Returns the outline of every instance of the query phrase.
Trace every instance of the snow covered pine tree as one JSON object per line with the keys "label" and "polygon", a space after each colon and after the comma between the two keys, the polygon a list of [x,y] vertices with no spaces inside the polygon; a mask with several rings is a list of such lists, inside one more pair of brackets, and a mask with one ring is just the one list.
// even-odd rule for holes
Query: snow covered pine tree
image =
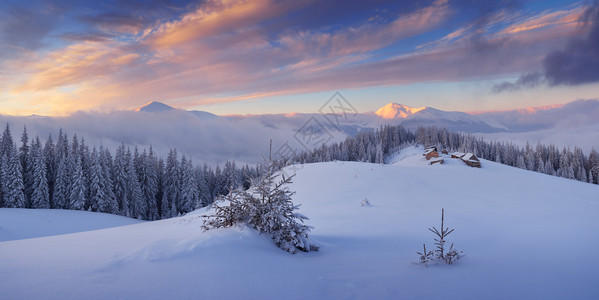
{"label": "snow covered pine tree", "polygon": [[294,255],[298,250],[305,252],[318,251],[318,245],[310,239],[309,234],[311,227],[302,223],[307,217],[294,211],[298,209],[300,205],[294,205],[291,198],[294,193],[286,185],[290,184],[293,176],[286,177],[283,173],[279,182],[274,182],[278,176],[275,172],[275,163],[271,161],[266,167],[266,172],[247,191],[231,189],[227,195],[218,197],[212,205],[215,210],[215,215],[205,216],[209,219],[204,221],[203,228],[207,230],[214,228],[229,227],[239,224],[246,224],[262,233],[270,235],[275,244],[280,248]]}
{"label": "snow covered pine tree", "polygon": [[459,259],[463,257],[462,252],[455,249],[452,242],[449,249],[446,253],[445,251],[446,237],[455,230],[444,227],[444,209],[442,209],[442,214],[441,225],[440,230],[434,227],[428,229],[438,237],[434,239],[437,247],[434,252],[430,251],[427,252],[425,244],[423,244],[424,252],[416,252],[420,255],[419,263],[425,265],[432,261],[440,262],[444,262],[447,264],[452,264]]}

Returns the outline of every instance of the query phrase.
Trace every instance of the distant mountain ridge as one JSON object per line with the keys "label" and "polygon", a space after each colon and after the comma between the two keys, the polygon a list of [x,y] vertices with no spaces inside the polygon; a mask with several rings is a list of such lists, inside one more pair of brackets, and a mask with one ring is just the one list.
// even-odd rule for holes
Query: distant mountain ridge
{"label": "distant mountain ridge", "polygon": [[181,109],[177,109],[173,107],[163,103],[155,101],[152,101],[134,110],[137,112],[161,113],[167,112],[175,110],[187,112],[192,114],[203,119],[217,118],[218,116],[209,112],[204,111],[192,110],[190,111]]}
{"label": "distant mountain ridge", "polygon": [[[577,100],[566,104],[500,111],[468,113],[457,111],[446,111],[427,106],[419,107],[411,107],[403,104],[392,102],[380,108],[373,113],[365,113],[359,114],[354,118],[344,119],[345,123],[338,127],[322,122],[323,126],[330,130],[340,130],[351,137],[361,130],[371,130],[378,127],[382,124],[399,124],[413,131],[421,126],[432,126],[443,127],[449,130],[471,133],[490,133],[513,132],[518,133],[550,129],[557,126],[570,128],[582,125],[599,124],[599,100]],[[235,116],[218,116],[205,111],[178,109],[157,101],[152,101],[136,109],[137,112],[156,113],[166,113],[174,111],[189,113],[201,119],[251,119],[274,129],[281,128],[300,128],[304,122],[312,117],[318,118],[319,114],[312,113],[298,114],[278,114]]]}
{"label": "distant mountain ridge", "polygon": [[160,102],[154,101],[152,101],[136,109],[135,110],[135,111],[142,112],[150,112],[154,113],[161,112],[170,111],[174,109],[174,108],[170,106]]}
{"label": "distant mountain ridge", "polygon": [[445,111],[429,107],[422,107],[414,108],[406,105],[395,103],[389,103],[375,112],[376,115],[386,120],[403,126],[409,129],[415,129],[420,126],[433,126],[444,127],[453,131],[476,132],[485,132],[483,133],[504,131],[505,129],[492,126],[475,116],[463,112],[449,111]]}
{"label": "distant mountain ridge", "polygon": [[414,108],[396,103],[390,103],[377,110],[375,114],[385,120],[412,129],[422,126],[428,126],[435,125],[441,127],[445,127],[450,130],[474,133],[517,132],[524,132],[548,129],[558,126],[563,127],[573,127],[581,125],[599,124],[599,99],[577,100],[567,104],[500,111],[469,113],[453,111],[445,111],[429,107]]}
{"label": "distant mountain ridge", "polygon": [[381,117],[386,119],[405,118],[421,111],[427,108],[427,107],[414,108],[404,105],[392,102],[382,107],[375,112],[375,114]]}

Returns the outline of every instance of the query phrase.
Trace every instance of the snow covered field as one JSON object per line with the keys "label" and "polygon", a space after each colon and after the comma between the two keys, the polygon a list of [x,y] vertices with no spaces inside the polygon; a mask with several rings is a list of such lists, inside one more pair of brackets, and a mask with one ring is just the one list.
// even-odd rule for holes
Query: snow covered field
{"label": "snow covered field", "polygon": [[[333,162],[300,166],[291,189],[298,191],[293,201],[303,204],[300,211],[312,219],[307,224],[314,226],[312,236],[321,246],[321,251],[291,255],[275,247],[269,238],[245,228],[222,229],[203,232],[200,228],[205,209],[179,218],[63,235],[0,242],[0,293],[3,299],[166,299],[530,299],[599,299],[599,261],[594,257],[599,251],[599,240],[593,236],[599,229],[599,186],[530,172],[482,160],[482,169],[469,168],[460,161],[446,158],[445,164],[429,166],[418,150],[412,148],[390,160],[393,164],[381,165],[347,162]],[[426,228],[439,225],[441,208],[445,208],[445,224],[456,231],[447,238],[467,256],[453,265],[431,265],[427,267],[413,264],[424,242],[432,249],[434,236]],[[29,234],[12,233],[23,238],[47,235],[42,221],[27,227]],[[2,229],[17,221],[20,210],[0,210],[2,219]],[[48,218],[60,218],[61,211],[44,210],[38,212]],[[360,206],[365,197],[373,206]],[[80,226],[86,220],[78,220],[73,226]],[[92,217],[93,213],[77,212]]]}
{"label": "snow covered field", "polygon": [[5,241],[25,239],[81,232],[133,224],[142,222],[138,220],[109,214],[99,213],[90,213],[82,211],[70,210],[25,209],[13,208],[0,208],[0,242]]}

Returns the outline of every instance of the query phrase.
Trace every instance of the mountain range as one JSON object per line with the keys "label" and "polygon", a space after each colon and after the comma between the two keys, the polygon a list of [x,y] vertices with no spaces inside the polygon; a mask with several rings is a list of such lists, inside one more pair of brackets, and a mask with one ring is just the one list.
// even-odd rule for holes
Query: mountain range
{"label": "mountain range", "polygon": [[385,120],[400,124],[409,129],[415,129],[420,126],[431,126],[444,127],[453,131],[472,132],[480,132],[484,133],[502,131],[502,129],[494,127],[473,115],[462,112],[452,111],[445,111],[429,107],[412,108],[405,105],[394,103],[389,103],[375,112],[376,115]]}
{"label": "mountain range", "polygon": [[[140,107],[134,110],[138,112],[157,113],[163,113],[176,110],[180,110],[163,103],[155,101],[152,101]],[[188,112],[197,116],[201,118],[213,118],[217,117],[217,115],[204,111],[192,110],[187,111]]]}
{"label": "mountain range", "polygon": [[268,155],[269,143],[272,139],[273,154],[284,147],[295,152],[316,147],[323,143],[339,142],[360,132],[374,130],[382,125],[401,125],[414,131],[418,126],[434,125],[483,137],[487,140],[504,141],[523,146],[528,142],[550,144],[560,147],[581,147],[586,154],[593,148],[599,148],[599,100],[579,100],[563,105],[496,112],[473,113],[446,111],[430,107],[411,107],[395,103],[388,104],[376,111],[352,114],[337,118],[317,113],[274,114],[222,116],[199,110],[188,111],[157,102],[151,102],[136,109],[108,112],[80,112],[64,117],[32,116],[24,117],[0,115],[0,123],[9,124],[15,135],[20,135],[23,128],[27,129],[30,139],[40,136],[42,143],[51,135],[55,140],[60,128],[71,137],[76,134],[78,138],[84,138],[87,144],[98,147],[103,146],[113,150],[122,143],[131,147],[152,148],[159,155],[166,156],[170,149],[176,148],[179,154],[188,156],[198,163],[221,164],[228,160],[235,160],[239,163],[255,163],[264,155]]}
{"label": "mountain range", "polygon": [[[506,132],[519,133],[550,129],[556,127],[564,127],[569,128],[579,126],[599,123],[599,100],[578,100],[566,104],[543,107],[537,107],[511,110],[470,113],[455,111],[446,111],[430,107],[412,107],[392,102],[380,108],[375,112],[364,113],[342,120],[341,124],[330,124],[326,122],[320,123],[329,130],[340,130],[351,136],[362,130],[377,128],[382,124],[398,124],[413,130],[420,126],[433,126],[444,127],[452,131],[457,131],[469,133],[497,133]],[[256,120],[268,127],[277,128],[290,125],[301,126],[303,121],[319,116],[319,114],[280,114],[233,116],[218,116],[205,111],[192,110],[188,112],[201,118],[249,119]],[[163,113],[175,110],[183,111],[159,102],[151,102],[135,110],[139,112]]]}

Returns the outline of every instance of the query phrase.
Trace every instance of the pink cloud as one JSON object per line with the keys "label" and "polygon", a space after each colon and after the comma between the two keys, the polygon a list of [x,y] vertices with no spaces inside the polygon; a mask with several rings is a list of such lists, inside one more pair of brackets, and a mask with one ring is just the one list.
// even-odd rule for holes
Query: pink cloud
{"label": "pink cloud", "polygon": [[[138,30],[143,33],[134,39],[77,42],[44,54],[29,54],[18,60],[22,67],[15,71],[8,85],[18,87],[12,90],[25,95],[30,105],[55,103],[54,113],[102,107],[122,109],[137,106],[150,100],[175,101],[188,106],[210,103],[245,100],[282,95],[348,88],[406,84],[423,81],[447,81],[520,72],[536,67],[543,52],[562,38],[573,32],[571,19],[578,11],[547,13],[514,23],[508,40],[503,32],[488,36],[486,42],[491,46],[486,54],[465,39],[473,30],[469,27],[462,27],[441,39],[407,55],[398,55],[382,61],[374,60],[371,53],[409,37],[430,31],[439,27],[454,13],[447,1],[439,1],[406,14],[396,15],[387,23],[376,25],[368,22],[327,32],[320,30],[279,30],[274,38],[260,23],[306,5],[311,1],[282,2],[269,0],[247,1],[228,0],[218,1],[214,0],[203,4],[175,20]],[[494,22],[499,22],[507,16],[497,15]],[[0,99],[7,96],[0,93]]]}

